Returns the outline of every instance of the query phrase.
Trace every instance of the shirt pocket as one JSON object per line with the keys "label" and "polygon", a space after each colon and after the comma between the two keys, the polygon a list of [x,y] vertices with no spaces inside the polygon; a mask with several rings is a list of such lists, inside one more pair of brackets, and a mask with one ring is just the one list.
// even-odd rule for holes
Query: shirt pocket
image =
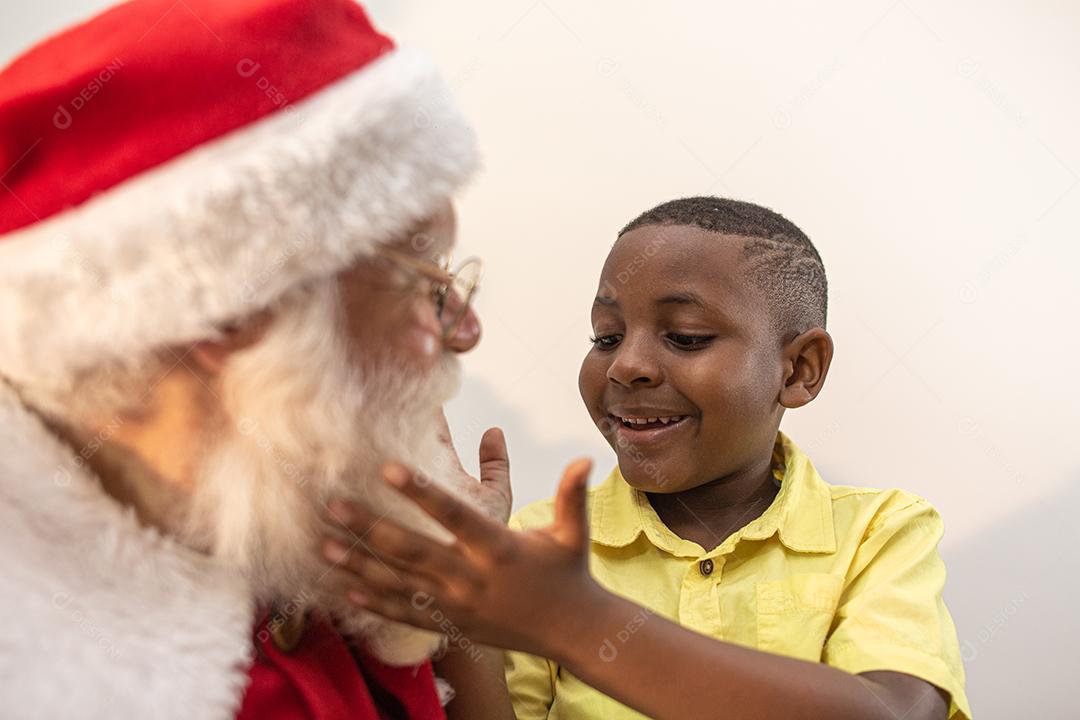
{"label": "shirt pocket", "polygon": [[843,587],[844,577],[827,573],[798,573],[779,579],[756,582],[757,649],[816,662],[820,662],[825,641],[828,635]]}

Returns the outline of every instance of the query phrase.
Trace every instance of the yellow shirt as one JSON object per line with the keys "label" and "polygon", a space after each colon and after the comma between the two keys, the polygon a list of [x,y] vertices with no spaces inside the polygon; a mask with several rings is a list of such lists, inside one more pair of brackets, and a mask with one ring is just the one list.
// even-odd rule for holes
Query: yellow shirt
{"label": "yellow shirt", "polygon": [[[915,675],[949,692],[950,719],[972,717],[964,691],[964,673],[955,628],[941,596],[947,572],[936,548],[944,530],[939,513],[924,499],[904,491],[827,485],[807,458],[782,432],[777,435],[776,473],[780,490],[767,510],[706,553],[699,544],[678,537],[662,523],[643,493],[628,486],[617,467],[605,482],[589,491],[591,572],[602,586],[647,608],[638,619],[597,650],[602,657],[613,657],[653,612],[707,636],[761,650],[824,663],[851,673],[885,669]],[[591,688],[553,662],[520,653],[507,653],[507,677],[518,720],[539,718],[625,720],[645,717]],[[549,500],[525,507],[510,520],[515,529],[545,526],[553,520],[553,502]]]}

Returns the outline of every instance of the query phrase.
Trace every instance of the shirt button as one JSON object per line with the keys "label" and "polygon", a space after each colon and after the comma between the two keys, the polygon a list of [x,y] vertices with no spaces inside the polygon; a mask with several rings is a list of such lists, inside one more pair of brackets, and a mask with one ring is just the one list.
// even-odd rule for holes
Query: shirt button
{"label": "shirt button", "polygon": [[714,567],[714,562],[710,559],[705,559],[699,562],[699,570],[703,576],[708,576],[712,574]]}

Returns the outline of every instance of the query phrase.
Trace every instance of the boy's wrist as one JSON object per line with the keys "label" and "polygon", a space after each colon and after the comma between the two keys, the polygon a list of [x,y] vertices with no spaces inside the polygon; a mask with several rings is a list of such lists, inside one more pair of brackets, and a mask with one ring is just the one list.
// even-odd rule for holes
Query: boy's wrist
{"label": "boy's wrist", "polygon": [[602,633],[614,604],[618,598],[591,579],[568,601],[565,608],[542,632],[543,637],[537,639],[541,649],[537,654],[551,659],[561,665],[573,665],[581,658],[591,657],[600,651]]}

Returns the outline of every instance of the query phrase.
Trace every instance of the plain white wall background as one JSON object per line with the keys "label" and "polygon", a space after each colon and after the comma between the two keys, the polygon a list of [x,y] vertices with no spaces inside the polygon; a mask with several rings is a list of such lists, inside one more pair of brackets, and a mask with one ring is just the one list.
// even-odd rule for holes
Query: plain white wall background
{"label": "plain white wall background", "polygon": [[[657,202],[688,194],[722,194],[771,206],[799,224],[820,248],[830,280],[830,322],[838,352],[824,393],[812,406],[788,415],[783,427],[810,455],[831,483],[904,487],[934,501],[947,522],[942,551],[950,571],[946,595],[963,643],[970,699],[978,718],[1076,718],[1073,682],[1080,674],[1080,622],[1074,610],[1080,567],[1080,462],[1072,447],[1080,419],[1075,360],[1080,354],[1076,269],[1080,262],[1080,7],[1074,1],[930,3],[926,0],[813,3],[642,2],[535,0],[442,3],[374,1],[367,4],[377,24],[400,41],[433,53],[478,129],[487,167],[459,203],[462,253],[483,255],[488,269],[478,304],[487,337],[468,359],[465,391],[449,410],[460,451],[471,462],[483,428],[501,423],[510,439],[518,506],[552,494],[561,466],[578,454],[596,457],[598,480],[613,460],[580,403],[575,378],[589,335],[588,311],[603,260],[620,225]],[[2,0],[0,62],[38,37],[105,6],[101,0],[14,3]]]}

